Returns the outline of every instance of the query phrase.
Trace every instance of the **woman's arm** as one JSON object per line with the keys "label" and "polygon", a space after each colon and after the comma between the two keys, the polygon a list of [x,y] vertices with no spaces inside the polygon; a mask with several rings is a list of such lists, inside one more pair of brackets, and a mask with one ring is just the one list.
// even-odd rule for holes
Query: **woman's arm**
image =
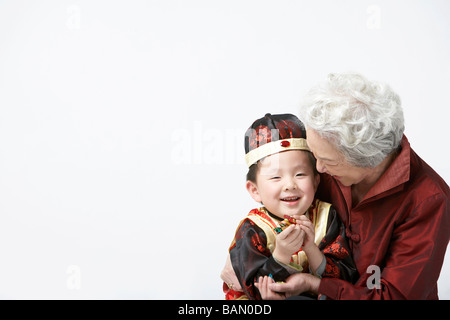
{"label": "woman's arm", "polygon": [[436,290],[436,285],[443,262],[446,249],[449,242],[449,233],[450,217],[446,198],[442,195],[436,195],[426,199],[418,206],[403,221],[398,223],[394,230],[384,266],[376,266],[380,271],[377,286],[372,285],[376,282],[371,280],[376,275],[370,271],[362,275],[356,286],[340,279],[322,278],[318,291],[332,299],[411,299],[422,300],[434,295],[433,290]]}
{"label": "woman's arm", "polygon": [[422,202],[414,211],[414,215],[409,217],[394,230],[394,238],[391,244],[384,267],[378,266],[381,270],[380,278],[375,287],[369,278],[372,274],[363,274],[360,279],[355,285],[345,280],[333,278],[325,278],[319,279],[307,274],[295,274],[286,279],[286,283],[269,283],[264,297],[273,297],[277,292],[286,297],[308,291],[323,294],[332,299],[346,299],[351,300],[362,299],[366,300],[379,299],[427,299],[435,288],[449,239],[448,226],[450,224],[447,203],[442,196],[437,195],[429,198]]}

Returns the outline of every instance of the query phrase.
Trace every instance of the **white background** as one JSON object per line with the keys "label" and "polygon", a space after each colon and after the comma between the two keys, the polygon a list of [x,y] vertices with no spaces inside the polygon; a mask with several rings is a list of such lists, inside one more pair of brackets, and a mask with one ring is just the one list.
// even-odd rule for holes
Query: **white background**
{"label": "white background", "polygon": [[[370,78],[388,82],[401,95],[406,119],[406,133],[414,150],[449,183],[450,177],[448,142],[450,71],[450,2],[446,0],[346,1],[229,0],[91,1],[11,1],[0,2],[0,298],[43,299],[223,299],[222,284],[219,278],[229,244],[239,221],[252,208],[257,206],[244,190],[246,168],[243,161],[243,134],[251,122],[267,113],[296,113],[303,93],[331,72],[358,71]],[[450,262],[448,256],[439,281],[440,298],[450,299]]]}

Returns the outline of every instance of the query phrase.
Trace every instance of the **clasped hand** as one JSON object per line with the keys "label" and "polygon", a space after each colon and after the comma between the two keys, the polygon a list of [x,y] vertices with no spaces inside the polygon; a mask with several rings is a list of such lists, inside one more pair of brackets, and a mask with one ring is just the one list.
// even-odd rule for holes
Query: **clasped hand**
{"label": "clasped hand", "polygon": [[283,263],[288,264],[291,258],[291,255],[299,251],[303,244],[305,235],[305,232],[300,225],[300,221],[297,221],[296,223],[289,226],[284,230],[276,236],[276,246],[273,255],[277,260]]}
{"label": "clasped hand", "polygon": [[283,263],[288,264],[291,258],[291,255],[300,250],[303,243],[305,232],[296,224],[290,226],[277,235],[276,240],[276,246],[273,255],[277,260]]}
{"label": "clasped hand", "polygon": [[304,215],[295,215],[296,223],[291,225],[284,230],[276,236],[276,246],[273,255],[277,260],[286,264],[290,263],[291,255],[299,251],[302,246],[305,251],[309,251],[310,248],[315,245],[314,242],[315,233],[314,232],[314,226],[312,222]]}

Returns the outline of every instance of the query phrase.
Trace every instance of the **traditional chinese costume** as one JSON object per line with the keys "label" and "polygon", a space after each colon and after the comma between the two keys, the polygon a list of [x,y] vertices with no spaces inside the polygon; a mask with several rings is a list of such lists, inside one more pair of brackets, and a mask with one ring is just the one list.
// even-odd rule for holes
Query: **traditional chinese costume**
{"label": "traditional chinese costume", "polygon": [[[265,207],[251,210],[247,217],[240,222],[229,250],[229,260],[239,284],[231,285],[224,282],[224,291],[228,300],[237,299],[262,299],[254,283],[260,276],[270,276],[276,281],[283,281],[292,274],[299,272],[309,272],[307,255],[301,250],[291,256],[291,262],[287,265],[277,261],[272,255],[276,245],[276,232],[274,231],[281,219],[269,213]],[[338,217],[335,210],[330,204],[316,199],[306,213],[307,217],[312,221],[315,227],[315,242],[326,257],[316,272],[316,276],[338,278],[353,282],[358,276],[350,254],[346,239],[344,226]]]}

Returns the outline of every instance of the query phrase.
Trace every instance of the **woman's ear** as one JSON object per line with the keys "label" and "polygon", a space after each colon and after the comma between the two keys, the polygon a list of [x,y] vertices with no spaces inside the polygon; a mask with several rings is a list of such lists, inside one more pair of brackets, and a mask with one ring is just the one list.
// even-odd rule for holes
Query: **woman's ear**
{"label": "woman's ear", "polygon": [[261,203],[261,198],[258,191],[257,185],[253,182],[248,180],[246,183],[246,188],[250,195],[256,202]]}

